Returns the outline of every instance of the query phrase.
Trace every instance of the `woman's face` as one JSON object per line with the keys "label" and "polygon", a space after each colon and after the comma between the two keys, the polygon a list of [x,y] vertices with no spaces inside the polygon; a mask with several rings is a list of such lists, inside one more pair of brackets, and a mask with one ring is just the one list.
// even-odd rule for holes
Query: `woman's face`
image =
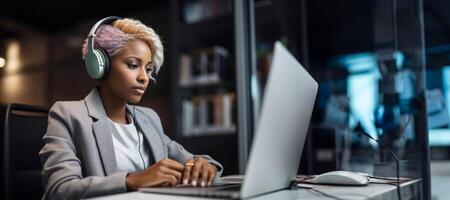
{"label": "woman's face", "polygon": [[107,78],[104,80],[102,85],[107,87],[113,95],[127,102],[135,104],[139,102],[148,86],[150,73],[153,71],[153,65],[151,60],[152,56],[151,50],[147,44],[141,40],[135,39],[137,40],[132,40],[124,44],[123,50],[118,54],[111,58],[111,67]]}

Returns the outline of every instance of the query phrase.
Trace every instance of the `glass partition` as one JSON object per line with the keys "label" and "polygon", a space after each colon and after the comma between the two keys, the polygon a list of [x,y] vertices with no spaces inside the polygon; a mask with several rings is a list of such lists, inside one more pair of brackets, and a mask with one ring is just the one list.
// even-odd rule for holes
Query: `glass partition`
{"label": "glass partition", "polygon": [[[344,170],[364,172],[377,176],[418,178],[422,179],[424,195],[429,197],[429,165],[428,126],[426,97],[432,97],[436,103],[429,104],[430,109],[441,111],[442,121],[430,123],[430,127],[439,127],[443,124],[448,125],[448,110],[443,106],[448,94],[445,89],[440,92],[429,92],[425,96],[425,56],[422,0],[397,1],[393,0],[360,1],[356,0],[344,1],[333,1],[256,0],[252,1],[254,20],[254,49],[252,53],[256,56],[255,69],[249,76],[251,90],[260,98],[253,100],[254,109],[258,110],[262,97],[263,88],[269,71],[275,41],[281,41],[305,67],[319,83],[319,93],[317,98],[306,146],[302,156],[300,174],[317,174],[334,170]],[[257,122],[259,112],[253,112],[253,118]],[[441,70],[444,80],[446,78],[445,68]],[[441,129],[434,129],[436,136]]]}

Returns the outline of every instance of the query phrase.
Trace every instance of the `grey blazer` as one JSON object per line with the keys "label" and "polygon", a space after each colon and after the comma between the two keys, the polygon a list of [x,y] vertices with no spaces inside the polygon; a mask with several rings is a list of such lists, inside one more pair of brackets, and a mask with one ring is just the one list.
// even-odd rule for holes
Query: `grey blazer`
{"label": "grey blazer", "polygon": [[[43,199],[77,199],[110,194],[126,192],[126,178],[127,172],[118,172],[117,166],[109,123],[97,88],[94,88],[83,100],[77,101],[56,102],[49,112],[47,131],[43,137],[45,144],[39,153],[41,159],[44,190]],[[156,162],[165,158],[171,158],[183,164],[194,156],[164,134],[160,120],[156,112],[149,108],[136,106],[135,111],[136,124],[143,133],[151,149]],[[221,175],[223,168],[218,162],[205,155],[198,155],[205,157],[211,163],[218,167],[217,178]],[[127,111],[132,113],[132,106],[127,104]]]}

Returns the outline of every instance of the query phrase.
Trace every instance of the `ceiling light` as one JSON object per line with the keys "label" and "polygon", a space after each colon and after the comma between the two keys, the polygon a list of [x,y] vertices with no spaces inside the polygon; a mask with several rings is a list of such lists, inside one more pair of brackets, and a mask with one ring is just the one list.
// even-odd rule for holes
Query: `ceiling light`
{"label": "ceiling light", "polygon": [[6,60],[4,58],[0,57],[0,68],[1,68],[5,67],[6,63]]}

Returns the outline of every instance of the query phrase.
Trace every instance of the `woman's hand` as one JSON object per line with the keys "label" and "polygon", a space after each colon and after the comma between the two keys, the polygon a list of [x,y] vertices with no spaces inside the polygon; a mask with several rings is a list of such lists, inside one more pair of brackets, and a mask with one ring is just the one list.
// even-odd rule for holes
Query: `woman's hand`
{"label": "woman's hand", "polygon": [[217,170],[216,166],[215,166],[211,164],[205,159],[200,157],[196,157],[187,161],[184,165],[183,178],[183,184],[191,184],[194,186],[201,185],[202,187],[209,186],[211,185],[216,175]]}
{"label": "woman's hand", "polygon": [[129,191],[136,190],[141,187],[164,186],[171,186],[171,187],[175,186],[181,182],[182,174],[184,166],[180,163],[176,161],[166,158],[152,165],[144,171],[140,172],[129,173],[126,179],[126,186]]}

